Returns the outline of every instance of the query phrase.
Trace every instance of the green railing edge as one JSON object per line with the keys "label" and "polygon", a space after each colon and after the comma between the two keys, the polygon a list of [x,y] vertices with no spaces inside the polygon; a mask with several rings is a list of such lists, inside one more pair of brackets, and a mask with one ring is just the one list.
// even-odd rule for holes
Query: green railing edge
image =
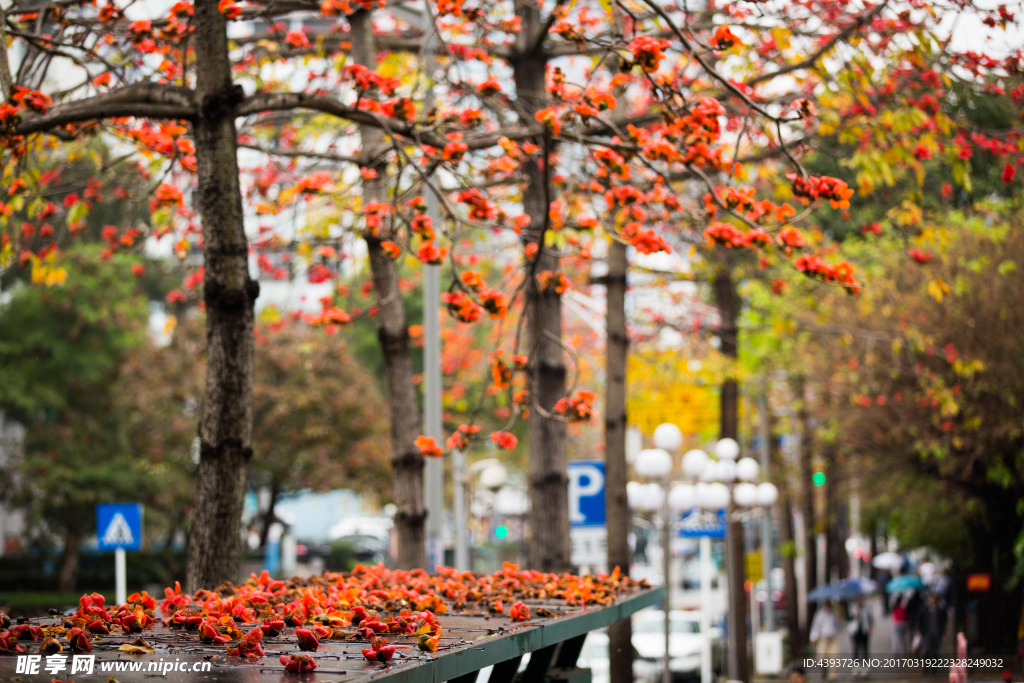
{"label": "green railing edge", "polygon": [[581,614],[552,619],[542,624],[529,626],[467,649],[460,648],[438,656],[423,669],[431,669],[432,676],[425,678],[419,677],[428,671],[414,672],[413,668],[398,673],[421,674],[414,677],[395,677],[395,683],[441,683],[484,668],[596,630],[617,622],[643,609],[663,601],[667,592],[663,586],[646,590],[623,599],[607,607],[597,608]]}

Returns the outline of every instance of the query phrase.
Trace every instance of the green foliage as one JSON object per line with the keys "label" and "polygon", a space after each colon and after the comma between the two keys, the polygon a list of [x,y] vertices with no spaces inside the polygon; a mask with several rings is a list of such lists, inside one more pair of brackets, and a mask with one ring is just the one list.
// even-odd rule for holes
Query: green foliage
{"label": "green foliage", "polygon": [[[1018,332],[1024,325],[1024,284],[1008,264],[1024,259],[1024,231],[1011,202],[986,204],[968,212],[923,213],[923,229],[909,242],[894,233],[844,242],[841,255],[859,266],[865,290],[857,297],[791,275],[784,296],[773,296],[760,284],[749,285],[757,328],[748,333],[759,340],[766,366],[806,376],[813,389],[811,415],[819,426],[817,439],[831,442],[836,458],[854,462],[866,519],[882,522],[907,547],[926,545],[968,566],[979,560],[979,538],[992,545],[980,548],[983,555],[1011,555],[1013,539],[1023,530],[1017,502],[1024,493],[1024,469],[1021,456],[1022,422],[1017,398],[1024,393],[1024,376],[1020,371],[1024,340]],[[932,257],[926,264],[918,264],[907,255],[908,246]],[[767,340],[768,331],[786,330],[789,342]]]}
{"label": "green foliage", "polygon": [[[254,484],[270,486],[277,494],[303,489],[327,490],[340,487],[353,487],[367,493],[386,495],[389,483],[386,406],[372,377],[349,354],[342,340],[296,324],[272,331],[263,328],[258,333],[255,357],[253,451],[250,476]],[[194,473],[191,451],[196,434],[205,388],[205,318],[193,314],[178,323],[168,346],[146,345],[127,359],[122,392],[122,410],[131,442],[137,451],[148,453],[151,469],[170,481],[157,505],[179,525],[186,523],[183,509],[191,499],[189,483]]]}
{"label": "green foliage", "polygon": [[65,252],[60,263],[68,270],[68,281],[62,286],[18,286],[0,310],[0,408],[27,427],[23,461],[7,463],[4,492],[12,501],[28,506],[37,521],[45,521],[49,529],[79,536],[91,530],[96,502],[143,499],[156,483],[145,476],[144,461],[131,455],[116,408],[116,385],[123,358],[145,340],[148,307],[130,270],[135,260],[123,255],[101,260],[98,246],[81,245]]}
{"label": "green foliage", "polygon": [[123,354],[138,345],[144,337],[148,311],[145,299],[137,294],[135,279],[130,270],[133,260],[125,256],[117,256],[107,261],[99,258],[100,247],[83,245],[66,252],[64,264],[70,274],[66,285],[51,287],[23,286],[16,289],[7,303],[0,310],[0,406],[10,415],[24,422],[54,419],[64,410],[87,407],[92,400],[88,393],[108,384],[115,377]]}

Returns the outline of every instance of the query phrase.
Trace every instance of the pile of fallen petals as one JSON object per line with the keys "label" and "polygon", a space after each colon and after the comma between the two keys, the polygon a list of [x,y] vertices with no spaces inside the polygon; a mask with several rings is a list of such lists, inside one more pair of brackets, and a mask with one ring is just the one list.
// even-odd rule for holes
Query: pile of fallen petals
{"label": "pile of fallen petals", "polygon": [[[443,632],[438,615],[455,612],[503,615],[522,623],[534,617],[555,617],[553,612],[541,606],[532,611],[525,601],[562,602],[568,606],[602,606],[647,585],[621,576],[617,567],[612,573],[583,576],[523,570],[507,562],[501,570],[486,576],[439,566],[434,575],[422,570],[390,570],[381,565],[356,567],[349,573],[327,573],[317,576],[274,581],[266,571],[237,586],[228,582],[212,590],[198,590],[193,596],[183,592],[179,583],[165,590],[162,602],[144,592],[132,594],[124,605],[106,606],[104,596],[96,593],[81,596],[78,610],[55,625],[41,627],[25,621],[12,626],[9,618],[0,614],[0,654],[25,652],[27,642],[37,641],[42,652],[87,651],[107,634],[140,635],[134,643],[120,646],[131,653],[152,651],[140,637],[158,621],[187,638],[206,644],[224,644],[228,657],[263,657],[262,638],[275,638],[291,627],[299,650],[314,653],[325,640],[366,641],[363,655],[368,662],[389,663],[397,649],[411,649],[410,645],[388,645],[386,637],[415,636],[416,647],[423,652],[436,652]],[[289,672],[307,672],[317,668],[312,656],[304,654],[281,655],[281,662]]]}

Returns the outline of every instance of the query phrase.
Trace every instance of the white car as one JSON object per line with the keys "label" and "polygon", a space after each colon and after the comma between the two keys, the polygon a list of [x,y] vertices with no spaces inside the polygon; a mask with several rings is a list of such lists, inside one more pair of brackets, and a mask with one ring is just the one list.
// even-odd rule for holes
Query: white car
{"label": "white car", "polygon": [[610,683],[609,641],[607,633],[599,631],[593,631],[588,634],[576,665],[577,667],[590,669],[592,683]]}
{"label": "white car", "polygon": [[[710,627],[706,634],[701,634],[699,612],[690,610],[673,610],[669,612],[670,622],[669,645],[670,660],[669,665],[673,680],[700,680],[701,650],[705,639],[710,641],[713,670],[720,667],[722,629]],[[665,649],[664,628],[664,612],[645,610],[635,615],[632,626],[632,644],[635,651],[634,672],[641,681],[660,681]]]}

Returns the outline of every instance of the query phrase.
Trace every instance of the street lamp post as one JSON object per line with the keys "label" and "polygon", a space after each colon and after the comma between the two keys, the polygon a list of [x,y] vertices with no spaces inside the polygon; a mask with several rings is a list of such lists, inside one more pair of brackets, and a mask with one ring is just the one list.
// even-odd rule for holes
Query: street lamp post
{"label": "street lamp post", "polygon": [[[747,457],[736,460],[740,452],[739,446],[733,439],[721,439],[716,444],[715,451],[719,459],[715,466],[716,477],[733,486],[728,502],[727,525],[727,561],[729,592],[728,600],[729,608],[728,633],[729,665],[730,677],[745,680],[747,671],[745,579],[743,566],[744,554],[741,519],[739,509],[762,506],[766,507],[775,503],[778,498],[778,489],[769,482],[754,484],[761,477],[761,467],[755,459]],[[758,618],[751,612],[752,620]]]}
{"label": "street lamp post", "polygon": [[664,613],[665,641],[665,656],[663,666],[663,683],[670,683],[671,679],[669,646],[670,634],[670,620],[671,602],[668,597],[671,584],[671,537],[673,513],[671,502],[670,487],[671,472],[673,463],[670,456],[681,447],[683,440],[683,435],[681,431],[674,423],[663,423],[654,430],[653,441],[656,448],[661,449],[670,454],[669,467],[664,476],[664,489],[666,494],[662,513],[663,517],[662,542],[663,546],[663,561],[666,591],[666,601]]}
{"label": "street lamp post", "polygon": [[671,683],[669,648],[670,625],[669,620],[671,583],[670,578],[670,552],[669,547],[671,527],[667,491],[673,465],[672,457],[667,450],[660,448],[642,450],[637,456],[634,467],[638,475],[642,477],[661,480],[665,488],[656,484],[648,484],[644,486],[641,504],[644,508],[651,510],[662,508],[661,530],[665,595],[664,613],[665,629],[665,646],[663,662],[663,683]]}
{"label": "street lamp post", "polygon": [[[701,683],[712,683],[712,665],[711,646],[709,638],[711,603],[711,538],[705,534],[699,540],[700,590],[700,607],[699,626],[702,638],[701,649]],[[709,463],[709,457],[703,450],[693,449],[684,454],[682,462],[683,473],[690,479],[697,481]],[[703,507],[702,503],[707,502],[698,498],[696,487],[686,484],[675,487],[676,501],[681,509]]]}
{"label": "street lamp post", "polygon": [[[734,527],[742,524],[740,509],[773,505],[778,498],[778,489],[769,482],[757,483],[763,471],[757,461],[749,457],[739,458],[740,446],[732,439],[719,439],[714,449],[718,460],[712,460],[703,450],[690,450],[682,457],[682,469],[686,478],[697,482],[670,485],[673,462],[670,452],[682,446],[682,433],[672,424],[658,426],[654,436],[656,448],[643,450],[637,456],[634,467],[639,477],[662,482],[644,484],[631,481],[627,487],[630,507],[651,511],[660,510],[661,520],[660,532],[663,551],[663,571],[665,579],[665,645],[662,673],[663,683],[670,681],[670,620],[671,600],[670,551],[673,514],[697,507],[709,511],[726,510],[729,620],[729,671],[732,676],[742,675],[746,670],[746,604],[744,584],[742,538]],[[701,654],[701,683],[712,683],[711,643],[707,637],[710,627],[711,544],[708,535],[700,538],[701,590],[700,628],[703,639]]]}

